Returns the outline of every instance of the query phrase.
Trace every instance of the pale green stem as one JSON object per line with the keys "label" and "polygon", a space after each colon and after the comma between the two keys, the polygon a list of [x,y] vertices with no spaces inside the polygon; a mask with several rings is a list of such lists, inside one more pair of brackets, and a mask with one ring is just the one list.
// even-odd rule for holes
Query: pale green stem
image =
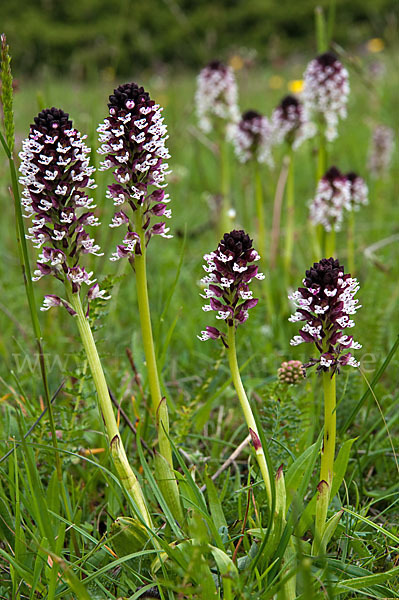
{"label": "pale green stem", "polygon": [[98,400],[100,408],[104,421],[109,440],[112,457],[122,484],[126,490],[131,496],[136,504],[141,515],[148,527],[152,528],[152,523],[140,485],[129,464],[119,432],[114,413],[106,381],[89,322],[84,313],[79,294],[67,288],[67,294],[68,300],[76,313],[76,319],[83,346],[85,350],[97,393]]}
{"label": "pale green stem", "polygon": [[[327,154],[326,139],[324,133],[324,124],[319,121],[319,143],[316,178],[316,186],[325,173],[327,168]],[[316,250],[317,256],[314,258],[319,261],[321,252],[324,247],[325,231],[322,225],[313,226],[313,235],[314,239],[313,243]]]}
{"label": "pale green stem", "polygon": [[323,448],[321,458],[321,464],[320,481],[324,480],[329,484],[330,490],[332,484],[335,453],[336,427],[336,375],[331,376],[330,372],[327,371],[322,374],[323,380],[324,402],[324,435]]}
{"label": "pale green stem", "polygon": [[259,164],[255,158],[254,166],[255,174],[255,190],[256,206],[256,210],[258,225],[258,247],[259,253],[263,260],[267,259],[266,258],[266,232],[264,208],[263,190],[262,181]]}
{"label": "pale green stem", "polygon": [[336,233],[334,229],[330,230],[332,231],[325,232],[324,241],[324,254],[326,258],[333,257],[335,256],[335,245]]}
{"label": "pale green stem", "polygon": [[225,233],[230,231],[233,222],[229,216],[230,207],[230,172],[229,149],[228,143],[225,138],[225,134],[223,131],[223,136],[219,145],[220,159],[221,190],[221,200],[219,222],[218,226],[219,230],[218,233],[221,238]]}
{"label": "pale green stem", "polygon": [[326,52],[328,47],[328,36],[327,32],[325,19],[322,7],[320,6],[316,6],[315,11],[315,25],[316,33],[317,49],[319,54]]}
{"label": "pale green stem", "polygon": [[[235,335],[235,326],[228,326],[227,343],[228,347],[227,352],[232,378],[248,428],[254,432],[259,440],[259,434],[249,401],[242,383],[236,354]],[[270,507],[272,501],[270,477],[263,449],[259,442],[259,447],[255,448],[255,452],[257,460],[265,485],[268,500]]]}
{"label": "pale green stem", "polygon": [[355,216],[353,208],[349,213],[348,223],[347,242],[348,267],[348,271],[353,277],[355,273],[355,245],[354,241],[355,229]]}
{"label": "pale green stem", "polygon": [[284,262],[285,273],[288,284],[289,283],[293,248],[294,232],[295,212],[294,195],[295,191],[294,186],[294,154],[291,146],[288,157],[289,155],[289,162],[286,189],[286,235],[285,239]]}
{"label": "pale green stem", "polygon": [[137,294],[140,321],[144,351],[146,361],[152,406],[158,433],[159,452],[165,461],[156,461],[156,467],[158,483],[162,486],[166,501],[176,519],[181,523],[183,518],[176,478],[173,473],[173,465],[172,450],[169,438],[169,420],[166,400],[162,397],[153,339],[148,292],[146,266],[146,246],[145,233],[142,227],[142,214],[140,208],[136,213],[135,225],[136,231],[140,237],[141,254],[135,255],[133,266],[136,274]]}
{"label": "pale green stem", "polygon": [[[258,225],[258,250],[261,258],[260,261],[261,267],[266,270],[267,265],[266,232],[263,191],[262,179],[259,164],[255,158],[254,167],[255,189],[256,210]],[[266,275],[264,282],[264,286],[269,320],[273,319],[274,311],[274,307],[270,281],[268,280]]]}
{"label": "pale green stem", "polygon": [[324,530],[327,517],[327,511],[329,503],[333,479],[336,433],[336,375],[327,371],[322,373],[324,397],[324,431],[323,446],[321,456],[320,481],[318,487],[318,492],[316,504],[315,535],[314,542],[312,548],[312,553],[317,554]]}

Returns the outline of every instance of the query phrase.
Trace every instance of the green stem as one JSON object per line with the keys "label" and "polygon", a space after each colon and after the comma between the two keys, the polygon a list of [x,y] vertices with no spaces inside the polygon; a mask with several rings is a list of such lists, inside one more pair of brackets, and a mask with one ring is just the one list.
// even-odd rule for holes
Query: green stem
{"label": "green stem", "polygon": [[158,434],[159,451],[164,460],[157,460],[155,464],[158,482],[164,494],[172,513],[179,522],[183,522],[183,516],[177,483],[173,470],[172,450],[169,435],[169,419],[166,399],[162,397],[160,385],[153,338],[148,292],[146,265],[146,246],[145,233],[142,227],[142,214],[139,209],[136,213],[135,226],[136,231],[140,237],[141,253],[136,255],[132,264],[135,270],[136,276],[138,305],[143,344],[147,367],[152,406]]}
{"label": "green stem", "polygon": [[[324,131],[324,123],[320,120],[318,124],[319,132],[319,144],[316,175],[316,186],[325,173],[327,168],[327,146]],[[325,231],[322,225],[318,225],[312,228],[313,232],[313,244],[316,256],[314,257],[318,261],[325,244]]]}
{"label": "green stem", "polygon": [[324,14],[321,6],[317,6],[315,9],[315,23],[316,31],[317,49],[319,54],[326,52],[328,47],[328,39]]}
{"label": "green stem", "polygon": [[255,158],[254,166],[255,174],[255,188],[256,210],[258,225],[258,248],[259,252],[264,262],[266,258],[266,232],[265,221],[264,206],[263,191],[262,180],[260,171],[259,164]]}
{"label": "green stem", "polygon": [[[235,335],[235,326],[228,326],[227,342],[228,346],[227,352],[232,378],[248,428],[253,431],[260,441],[259,434],[249,401],[242,383],[236,354]],[[271,506],[272,502],[271,486],[269,473],[263,449],[259,440],[259,445],[256,444],[255,452],[258,463],[265,485],[269,505]]]}
{"label": "green stem", "polygon": [[288,284],[289,283],[291,267],[292,256],[294,236],[295,207],[294,200],[294,195],[295,191],[294,184],[294,154],[291,146],[288,154],[289,161],[286,190],[286,235],[285,239],[284,262],[285,273]]}
{"label": "green stem", "polygon": [[330,500],[333,478],[335,451],[336,429],[336,375],[327,371],[322,374],[323,381],[324,401],[324,431],[323,446],[321,458],[320,481],[318,485],[318,491],[316,503],[315,533],[312,548],[312,554],[317,556],[326,524],[328,507]]}
{"label": "green stem", "polygon": [[[263,189],[262,180],[259,163],[255,160],[254,165],[255,192],[256,210],[258,225],[258,248],[260,256],[260,262],[262,269],[266,270],[267,264],[266,232],[264,206]],[[269,321],[272,321],[274,314],[274,306],[270,282],[266,277],[263,283],[265,292]]]}
{"label": "green stem", "polygon": [[73,293],[71,289],[67,287],[67,297],[72,307],[75,311],[78,328],[85,351],[96,389],[100,408],[102,414],[109,439],[111,452],[121,483],[134,500],[141,515],[148,527],[152,528],[152,523],[140,485],[129,464],[119,432],[112,405],[106,381],[89,322],[84,313],[79,294]]}
{"label": "green stem", "polygon": [[332,231],[326,232],[325,231],[324,243],[324,247],[325,249],[324,253],[326,258],[333,257],[335,256],[335,245],[336,233],[334,229],[330,230]]}
{"label": "green stem", "polygon": [[355,273],[355,245],[354,241],[355,225],[355,216],[353,208],[349,213],[348,223],[347,242],[348,266],[348,270],[353,277]]}
{"label": "green stem", "polygon": [[331,376],[328,370],[322,374],[323,380],[324,402],[324,435],[323,448],[321,458],[321,464],[320,481],[324,480],[328,483],[331,490],[335,453],[336,427],[336,375]]}
{"label": "green stem", "polygon": [[223,136],[219,145],[220,159],[221,189],[221,197],[220,214],[218,227],[219,229],[218,234],[221,238],[225,233],[230,231],[232,223],[229,215],[230,207],[230,172],[229,149],[228,143],[223,132]]}

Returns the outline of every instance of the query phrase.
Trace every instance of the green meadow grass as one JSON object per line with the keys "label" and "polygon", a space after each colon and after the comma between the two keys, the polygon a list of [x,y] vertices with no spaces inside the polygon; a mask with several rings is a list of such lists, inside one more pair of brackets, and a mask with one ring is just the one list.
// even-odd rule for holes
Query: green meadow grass
{"label": "green meadow grass", "polygon": [[[94,389],[72,320],[65,311],[53,309],[40,315],[51,393],[64,381],[64,388],[52,403],[63,467],[62,485],[58,482],[46,415],[22,443],[22,437],[41,414],[44,406],[42,384],[16,246],[13,202],[9,192],[8,168],[4,154],[0,162],[0,458],[16,444],[16,449],[0,466],[0,598],[132,598],[137,585],[150,583],[141,577],[136,563],[112,556],[109,530],[114,518],[128,509],[106,453],[90,454],[84,450],[104,447],[103,430],[96,405]],[[399,207],[398,158],[397,145],[391,171],[382,182],[371,179],[366,166],[371,129],[376,123],[397,126],[393,57],[387,54],[379,58],[387,68],[382,80],[371,81],[367,74],[368,57],[350,69],[351,89],[347,119],[339,124],[339,138],[332,146],[328,161],[344,171],[355,170],[369,182],[370,203],[356,214],[356,274],[361,286],[358,296],[362,307],[356,316],[355,337],[364,347],[355,354],[361,362],[361,370],[344,369],[338,380],[338,446],[355,437],[344,482],[333,508],[347,507],[329,550],[330,563],[322,570],[324,588],[308,584],[306,562],[299,568],[304,598],[399,598],[399,579],[392,574],[386,582],[381,575],[398,565],[399,470],[395,452],[399,442],[398,391],[399,353],[394,355],[385,371],[359,408],[359,402],[399,335]],[[146,77],[140,82],[163,107],[169,132],[171,217],[172,240],[152,238],[148,253],[149,290],[155,340],[162,377],[162,387],[169,404],[172,440],[196,466],[196,481],[203,484],[205,471],[212,475],[247,434],[231,380],[221,343],[199,341],[196,336],[205,325],[215,325],[213,317],[201,310],[200,286],[204,253],[216,249],[218,240],[211,224],[208,196],[219,192],[218,161],[197,133],[194,106],[195,74],[183,74],[172,78]],[[290,313],[281,262],[273,272],[266,271],[274,302],[274,314],[268,313],[261,281],[254,284],[254,295],[261,298],[246,324],[237,330],[237,348],[245,388],[257,407],[275,470],[283,463],[285,471],[307,443],[315,442],[321,427],[322,392],[318,378],[312,374],[301,385],[283,393],[276,385],[276,370],[284,359],[306,360],[311,355],[307,344],[293,349],[288,342],[298,329],[286,320]],[[114,210],[104,194],[111,175],[97,172],[96,209],[104,226],[93,232],[106,256],[86,262],[99,279],[118,275],[112,298],[96,322],[96,338],[110,388],[133,424],[140,415],[142,439],[151,446],[154,433],[146,408],[149,401],[134,278],[125,264],[108,261],[121,232],[107,227]],[[41,83],[21,80],[15,98],[17,151],[33,118],[42,107],[57,106],[69,112],[75,126],[87,135],[96,165],[96,127],[107,114],[107,97],[120,82],[99,81],[86,86],[49,78]],[[296,220],[292,284],[297,288],[313,258],[307,221],[308,203],[315,191],[316,154],[313,141],[305,143],[295,156],[295,200]],[[269,69],[238,73],[241,109],[253,108],[269,115],[294,79],[300,79],[307,60],[298,58],[279,72]],[[231,536],[240,534],[247,497],[237,491],[247,483],[249,450],[244,450],[230,471],[224,473],[215,481]],[[232,202],[237,212],[236,224],[256,239],[256,225],[251,173],[230,154]],[[263,168],[267,228],[271,228],[273,199],[282,159],[280,150],[275,152],[275,169]],[[273,589],[253,580],[241,589],[237,598],[273,598]],[[121,417],[122,434],[134,467],[140,467],[135,438]],[[38,306],[44,293],[58,293],[56,283],[46,278],[34,285]],[[341,581],[373,574],[376,578],[358,592]],[[337,237],[337,257],[346,265],[345,225]],[[125,349],[130,348],[142,385],[138,387]],[[157,505],[147,472],[141,474],[148,497]],[[270,88],[270,76],[282,75],[282,88]],[[164,598],[186,598],[175,593],[165,583]],[[307,498],[318,481],[310,471]],[[246,533],[242,549],[248,552],[252,541]],[[257,527],[255,513],[251,510],[251,527]],[[262,505],[262,492],[257,492],[257,502]],[[358,407],[348,428],[347,420]],[[372,256],[368,248],[378,244]],[[33,265],[35,252],[29,245]]]}

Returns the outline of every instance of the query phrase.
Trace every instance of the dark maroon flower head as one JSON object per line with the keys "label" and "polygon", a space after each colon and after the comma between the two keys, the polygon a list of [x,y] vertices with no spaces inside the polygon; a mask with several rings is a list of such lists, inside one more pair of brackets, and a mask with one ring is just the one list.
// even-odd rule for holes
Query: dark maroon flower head
{"label": "dark maroon flower head", "polygon": [[36,128],[44,133],[53,134],[54,131],[63,132],[67,129],[72,129],[72,122],[69,118],[69,114],[64,112],[62,109],[58,109],[54,108],[42,110],[34,119],[34,123],[30,128]]}
{"label": "dark maroon flower head", "polygon": [[135,82],[120,85],[109,97],[109,101],[108,106],[110,110],[110,114],[114,115],[122,111],[130,110],[136,108],[136,115],[140,117],[140,114],[136,107],[145,106],[154,106],[155,102],[150,99],[149,93],[145,91],[143,87],[139,87]]}
{"label": "dark maroon flower head", "polygon": [[305,140],[315,135],[316,131],[314,124],[310,122],[303,105],[295,96],[287,95],[283,99],[273,112],[271,121],[273,133],[274,143],[280,144],[284,141],[295,148],[296,148]]}
{"label": "dark maroon flower head", "polygon": [[204,68],[210,71],[219,71],[225,73],[226,73],[228,68],[226,64],[219,60],[215,59],[215,60],[210,61],[206,67]]}
{"label": "dark maroon flower head", "polygon": [[320,55],[316,58],[317,62],[325,69],[327,67],[332,67],[337,68],[336,65],[338,61],[338,60],[335,54],[331,52],[327,52]]}
{"label": "dark maroon flower head", "polygon": [[317,370],[336,372],[342,364],[357,367],[359,364],[347,350],[361,348],[360,344],[354,342],[353,337],[345,334],[343,330],[354,327],[354,321],[349,318],[361,307],[354,298],[359,288],[357,280],[344,272],[344,267],[334,258],[324,259],[307,270],[303,281],[304,287],[301,287],[288,298],[297,306],[297,311],[289,318],[291,322],[306,321],[296,337],[289,342],[294,346],[306,342],[315,344],[320,353],[320,358],[311,360],[305,367],[312,366],[318,364]]}
{"label": "dark maroon flower head", "polygon": [[[260,258],[252,245],[252,241],[243,230],[235,230],[225,234],[220,242],[216,251],[204,256],[206,263],[203,267],[207,274],[201,281],[207,286],[201,296],[210,300],[210,304],[206,304],[203,308],[204,311],[214,311],[218,313],[216,318],[224,321],[230,326],[235,326],[246,321],[248,317],[248,311],[256,305],[258,300],[253,297],[249,285],[253,278],[264,279],[264,275],[258,272],[258,267],[252,263]],[[198,338],[202,340],[223,338],[224,334],[214,327],[207,327]]]}
{"label": "dark maroon flower head", "polygon": [[39,248],[43,247],[33,279],[37,280],[46,275],[51,274],[63,281],[67,280],[71,283],[73,292],[78,292],[82,283],[92,284],[91,277],[78,263],[80,254],[89,253],[99,255],[99,248],[86,230],[86,226],[95,226],[100,224],[91,211],[95,207],[86,192],[86,188],[91,189],[97,187],[91,177],[95,169],[89,165],[89,149],[83,141],[86,136],[82,136],[73,126],[68,113],[54,107],[42,111],[35,117],[28,137],[23,143],[23,150],[20,154],[21,162],[20,171],[22,175],[20,182],[24,186],[22,202],[28,217],[32,217],[32,224],[27,237],[33,241],[35,247]]}
{"label": "dark maroon flower head", "polygon": [[299,101],[295,96],[291,95],[286,95],[282,100],[280,104],[280,107],[283,113],[283,115],[287,118],[289,118],[289,114],[293,111],[297,111],[300,106],[300,102]]}
{"label": "dark maroon flower head", "polygon": [[110,260],[117,260],[123,257],[133,258],[135,254],[141,253],[141,239],[135,228],[133,215],[129,216],[126,210],[130,208],[134,212],[139,211],[141,218],[141,227],[145,234],[145,244],[154,235],[170,237],[164,221],[151,226],[152,217],[162,217],[170,218],[172,212],[165,207],[170,198],[163,190],[166,186],[165,177],[168,167],[166,161],[170,156],[166,147],[167,129],[161,116],[162,108],[154,102],[146,91],[135,83],[127,83],[118,87],[109,98],[109,115],[99,127],[101,147],[98,152],[106,157],[101,164],[100,170],[112,169],[116,183],[108,186],[107,197],[111,199],[118,208],[124,205],[125,209],[117,212],[110,227],[127,226],[128,233]]}
{"label": "dark maroon flower head", "polygon": [[246,162],[251,159],[255,159],[261,163],[267,162],[272,164],[271,151],[271,127],[268,119],[257,111],[253,110],[248,110],[242,114],[241,118],[235,127],[231,129],[230,135],[234,144],[236,154],[241,162]]}

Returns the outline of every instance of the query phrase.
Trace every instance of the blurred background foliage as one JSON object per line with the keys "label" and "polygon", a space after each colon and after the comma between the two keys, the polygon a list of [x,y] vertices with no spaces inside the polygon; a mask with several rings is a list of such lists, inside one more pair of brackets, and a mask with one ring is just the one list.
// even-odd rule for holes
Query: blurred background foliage
{"label": "blurred background foliage", "polygon": [[370,38],[383,38],[389,43],[395,36],[397,21],[397,1],[390,0],[325,0],[318,3],[314,0],[149,0],[115,0],[2,0],[0,4],[0,29],[6,32],[13,54],[13,68],[15,76],[40,75],[44,71],[59,75],[72,75],[81,80],[94,80],[100,76],[106,78],[123,77],[149,68],[161,70],[167,68],[174,70],[192,67],[196,69],[216,56],[228,59],[232,56],[238,56],[247,61],[275,62],[289,55],[314,49],[314,9],[319,3],[327,12],[332,10],[340,14],[334,29],[334,41],[345,46],[359,46]]}

